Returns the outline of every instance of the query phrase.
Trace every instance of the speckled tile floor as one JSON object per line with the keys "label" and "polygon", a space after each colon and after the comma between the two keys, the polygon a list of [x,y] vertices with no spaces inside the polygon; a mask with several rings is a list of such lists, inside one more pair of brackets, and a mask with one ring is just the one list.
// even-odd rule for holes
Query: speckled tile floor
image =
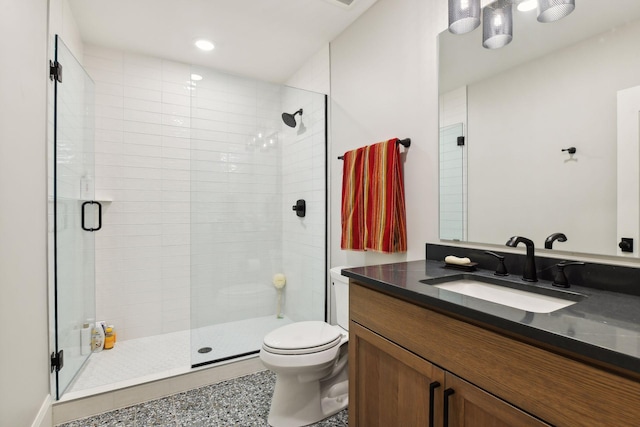
{"label": "speckled tile floor", "polygon": [[[59,425],[59,427],[145,427],[152,426],[175,427],[197,427],[268,426],[267,418],[275,381],[275,374],[269,371],[263,371],[258,373],[173,395],[160,399]],[[347,427],[347,409],[315,425],[319,427]]]}

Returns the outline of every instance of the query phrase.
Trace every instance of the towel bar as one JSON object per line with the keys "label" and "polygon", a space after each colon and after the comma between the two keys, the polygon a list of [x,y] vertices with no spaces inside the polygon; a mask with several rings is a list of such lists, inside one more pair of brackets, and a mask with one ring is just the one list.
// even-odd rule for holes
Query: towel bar
{"label": "towel bar", "polygon": [[[406,147],[410,147],[411,143],[411,139],[409,138],[405,138],[407,139],[400,139],[396,142]],[[339,156],[337,157],[339,160],[343,160],[344,158],[344,156]]]}

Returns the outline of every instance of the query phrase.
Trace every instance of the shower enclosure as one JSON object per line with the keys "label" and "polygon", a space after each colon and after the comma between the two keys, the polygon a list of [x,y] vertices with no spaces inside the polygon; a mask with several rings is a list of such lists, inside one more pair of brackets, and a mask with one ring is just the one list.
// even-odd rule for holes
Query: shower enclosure
{"label": "shower enclosure", "polygon": [[[265,333],[294,320],[324,320],[325,316],[326,144],[325,96],[283,86],[259,82],[202,68],[193,68],[192,73],[199,79],[193,83],[191,110],[191,329],[192,365],[197,366],[238,356],[258,353]],[[285,274],[284,300],[278,314],[278,293],[272,282],[273,275]],[[283,122],[282,112],[300,109],[304,111],[293,128]],[[307,215],[300,218],[292,208],[300,198],[306,201]]]}
{"label": "shower enclosure", "polygon": [[[195,367],[249,357],[259,352],[263,336],[274,328],[292,321],[326,319],[326,96],[275,84],[262,82],[201,67],[94,46],[86,46],[77,76],[69,70],[71,59],[63,60],[64,80],[57,83],[58,91],[72,87],[78,101],[73,108],[61,107],[59,95],[56,108],[81,122],[73,127],[79,143],[56,144],[56,182],[65,182],[72,196],[67,204],[65,191],[57,190],[55,210],[69,209],[60,218],[75,218],[58,227],[57,272],[69,270],[74,278],[58,276],[56,288],[57,304],[73,318],[56,322],[57,335],[69,337],[70,344],[59,340],[59,348],[65,352],[65,365],[58,375],[58,398],[66,391],[74,395],[104,387],[115,381],[140,382],[186,372]],[[81,356],[80,339],[83,324],[98,320],[115,326],[118,336],[114,349]],[[100,228],[99,232],[81,230],[82,201],[99,201],[102,205],[85,205],[87,228]],[[301,110],[295,128],[284,124],[281,113]],[[84,162],[73,174],[59,175],[71,160]],[[300,200],[306,200],[306,215],[301,217],[291,208]],[[272,281],[275,274],[283,274],[287,280],[280,293]],[[64,126],[59,112],[56,119],[58,135]],[[73,353],[73,368],[69,368],[67,353]],[[63,240],[62,231],[77,236]]]}

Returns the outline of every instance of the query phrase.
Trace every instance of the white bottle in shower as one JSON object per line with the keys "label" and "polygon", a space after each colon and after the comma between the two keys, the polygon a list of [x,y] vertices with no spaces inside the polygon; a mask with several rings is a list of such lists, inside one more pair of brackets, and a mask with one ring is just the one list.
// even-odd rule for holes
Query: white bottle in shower
{"label": "white bottle in shower", "polygon": [[85,201],[94,199],[93,194],[94,188],[93,179],[88,175],[86,174],[81,177],[80,182],[80,199]]}
{"label": "white bottle in shower", "polygon": [[96,322],[93,328],[93,331],[91,337],[91,347],[93,352],[99,352],[103,350],[104,344],[105,333],[101,322]]}
{"label": "white bottle in shower", "polygon": [[86,355],[91,353],[92,349],[91,342],[92,344],[91,329],[89,322],[85,323],[80,331],[80,339],[81,355]]}

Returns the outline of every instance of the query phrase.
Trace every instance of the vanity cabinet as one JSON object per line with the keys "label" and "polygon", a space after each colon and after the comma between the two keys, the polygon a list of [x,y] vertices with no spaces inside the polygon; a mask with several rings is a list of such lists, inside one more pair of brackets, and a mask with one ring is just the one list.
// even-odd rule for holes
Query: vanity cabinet
{"label": "vanity cabinet", "polygon": [[349,404],[349,425],[363,427],[386,426],[548,426],[593,426],[597,425],[640,426],[640,383],[637,378],[630,378],[533,344],[451,315],[438,312],[367,287],[352,279],[350,283]]}
{"label": "vanity cabinet", "polygon": [[[445,372],[436,366],[372,332],[354,322],[351,322],[349,347],[350,391],[349,426],[430,426],[429,419],[437,414],[441,416],[442,412],[429,413],[435,406],[442,407],[443,401],[442,386],[432,390],[431,385],[445,385]],[[358,405],[353,405],[354,400]]]}
{"label": "vanity cabinet", "polygon": [[448,372],[445,377],[445,387],[444,394],[448,403],[443,406],[443,418],[448,413],[448,420],[441,425],[456,427],[511,427],[515,426],[522,427],[538,427],[550,425],[518,409],[504,401]]}
{"label": "vanity cabinet", "polygon": [[549,425],[523,412],[490,394],[404,349],[352,321],[350,327],[351,375],[352,392],[350,399],[349,425],[373,427],[378,426],[490,426],[494,427],[509,426],[535,427]]}

